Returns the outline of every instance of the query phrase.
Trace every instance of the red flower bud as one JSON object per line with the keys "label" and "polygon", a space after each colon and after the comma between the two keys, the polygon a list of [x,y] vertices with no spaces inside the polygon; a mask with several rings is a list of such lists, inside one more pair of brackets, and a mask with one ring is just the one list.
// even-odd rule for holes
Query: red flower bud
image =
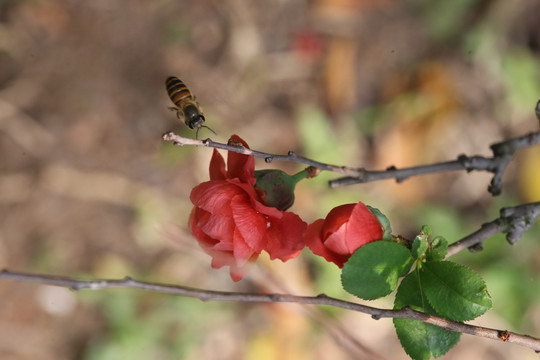
{"label": "red flower bud", "polygon": [[381,240],[383,235],[383,229],[376,217],[362,202],[355,204],[348,204],[339,206],[331,210],[325,219],[320,219],[309,225],[304,234],[304,239],[306,244],[314,254],[324,257],[328,261],[333,262],[341,268],[344,264],[355,251],[362,246],[370,242],[377,240]]}
{"label": "red flower bud", "polygon": [[[296,257],[304,246],[302,235],[307,225],[298,215],[264,205],[260,190],[255,189],[254,160],[251,156],[228,152],[227,169],[223,157],[215,149],[210,164],[210,180],[197,186],[192,190],[190,198],[194,206],[189,219],[190,230],[201,246],[213,258],[211,267],[218,268],[229,265],[231,278],[237,282],[246,274],[248,262],[254,262],[263,250],[269,253],[271,259],[279,259],[283,261]],[[248,149],[248,144],[234,134],[231,140],[242,143]]]}

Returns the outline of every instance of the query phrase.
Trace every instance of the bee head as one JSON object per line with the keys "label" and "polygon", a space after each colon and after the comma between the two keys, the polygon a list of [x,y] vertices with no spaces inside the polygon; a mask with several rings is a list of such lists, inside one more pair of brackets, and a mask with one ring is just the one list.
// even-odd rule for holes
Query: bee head
{"label": "bee head", "polygon": [[200,128],[204,122],[205,121],[205,117],[204,116],[195,106],[191,105],[186,105],[183,110],[185,117],[185,122],[191,129]]}

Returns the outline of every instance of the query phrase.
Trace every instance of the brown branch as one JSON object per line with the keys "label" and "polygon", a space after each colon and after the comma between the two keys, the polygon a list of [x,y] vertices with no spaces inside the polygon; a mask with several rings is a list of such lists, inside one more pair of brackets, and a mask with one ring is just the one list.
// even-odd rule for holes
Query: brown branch
{"label": "brown branch", "polygon": [[389,318],[404,318],[416,320],[435,325],[448,330],[516,344],[533,349],[535,351],[540,352],[540,339],[503,330],[499,330],[451,321],[443,318],[419,312],[406,307],[400,310],[382,309],[333,298],[322,294],[314,297],[310,296],[298,296],[286,294],[264,294],[233,292],[213,291],[174,285],[139,281],[129,277],[115,280],[82,280],[74,278],[16,272],[12,272],[5,269],[0,272],[0,279],[29,282],[70,288],[74,290],[89,289],[126,288],[138,289],[181,296],[196,298],[205,301],[225,301],[271,303],[293,303],[331,306],[368,314],[374,319]]}
{"label": "brown branch", "polygon": [[381,171],[370,171],[363,168],[357,168],[333,165],[319,162],[300,156],[291,151],[286,155],[271,154],[242,147],[215,142],[210,139],[199,140],[181,137],[171,132],[163,134],[163,140],[172,142],[178,146],[189,145],[210,147],[239,153],[265,159],[268,164],[274,161],[291,161],[313,166],[321,170],[330,171],[346,175],[347,176],[329,181],[330,187],[340,187],[360,183],[364,183],[394,178],[397,182],[401,182],[411,177],[448,171],[464,170],[469,171],[486,171],[494,174],[488,189],[491,194],[498,195],[502,190],[502,176],[506,168],[513,158],[514,151],[540,143],[540,132],[530,133],[526,135],[491,145],[490,147],[494,155],[493,157],[473,156],[460,155],[456,160],[412,167],[399,169],[393,166]]}
{"label": "brown branch", "polygon": [[289,151],[287,155],[272,154],[260,151],[249,149],[242,146],[232,145],[216,142],[208,138],[204,140],[200,140],[182,137],[170,132],[161,135],[164,141],[172,142],[176,146],[192,145],[193,146],[202,146],[225,150],[264,159],[268,163],[275,161],[287,161],[296,162],[309,165],[325,171],[330,171],[340,173],[346,175],[354,175],[359,173],[362,169],[353,168],[344,166],[339,166],[327,164],[309,159],[298,155],[294,151]]}

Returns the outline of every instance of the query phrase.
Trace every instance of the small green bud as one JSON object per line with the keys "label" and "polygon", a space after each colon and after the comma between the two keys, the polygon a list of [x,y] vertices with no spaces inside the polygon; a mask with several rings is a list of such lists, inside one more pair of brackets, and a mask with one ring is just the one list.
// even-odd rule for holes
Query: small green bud
{"label": "small green bud", "polygon": [[307,168],[296,174],[291,176],[280,170],[275,169],[261,170],[257,170],[254,175],[257,181],[255,187],[266,192],[265,203],[268,206],[274,207],[282,211],[285,211],[293,205],[295,199],[294,190],[297,183],[304,178],[312,176],[310,168]]}

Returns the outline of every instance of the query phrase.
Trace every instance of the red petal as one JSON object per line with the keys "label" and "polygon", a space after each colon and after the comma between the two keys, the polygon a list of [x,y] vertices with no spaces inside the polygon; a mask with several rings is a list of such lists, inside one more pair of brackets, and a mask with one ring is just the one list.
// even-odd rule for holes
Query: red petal
{"label": "red petal", "polygon": [[346,204],[335,207],[331,210],[326,217],[324,226],[322,232],[322,237],[326,238],[330,236],[335,232],[339,231],[343,224],[347,222],[356,204]]}
{"label": "red petal", "polygon": [[348,223],[345,223],[335,232],[331,234],[324,240],[324,245],[333,252],[343,255],[349,255],[353,252],[350,251],[348,231]]}
{"label": "red petal", "polygon": [[310,249],[313,253],[324,258],[328,261],[333,262],[342,269],[344,263],[348,260],[349,256],[340,255],[335,253],[326,247],[321,236],[323,227],[325,222],[322,218],[313,223],[308,226],[304,234],[304,240],[306,244]]}
{"label": "red petal", "polygon": [[230,269],[230,276],[233,281],[237,282],[241,280],[249,270],[250,265],[257,259],[254,259],[245,265],[241,267],[237,266],[231,266]]}
{"label": "red petal", "polygon": [[259,196],[254,186],[246,183],[243,183],[240,179],[236,178],[234,179],[229,179],[226,181],[240,188],[247,194],[248,194],[251,199],[251,203],[252,207],[256,209],[258,211],[264,213],[264,211],[261,211],[256,207],[260,205],[264,206],[260,201]]}
{"label": "red petal", "polygon": [[354,207],[349,221],[347,237],[351,248],[351,253],[353,252],[361,246],[373,241],[382,239],[383,232],[381,225],[375,215],[369,211],[368,207],[360,202]]}
{"label": "red petal", "polygon": [[201,209],[194,207],[190,215],[188,222],[192,235],[196,238],[200,245],[204,249],[210,248],[216,244],[218,241],[210,237],[200,228],[199,222],[207,220],[211,214]]}
{"label": "red petal", "polygon": [[283,212],[283,215],[281,219],[270,218],[270,227],[269,227],[266,235],[267,243],[265,249],[269,254],[272,260],[277,258],[284,261],[294,258],[300,253],[304,246],[303,234],[306,229],[307,225],[299,216],[291,212]]}
{"label": "red petal", "polygon": [[211,265],[214,268],[220,268],[224,266],[230,266],[234,264],[235,262],[232,252],[223,251],[209,250],[208,253],[212,256],[212,260]]}
{"label": "red petal", "polygon": [[[255,162],[253,157],[251,156],[241,154],[234,152],[230,151],[228,152],[227,167],[227,178],[239,178],[243,182],[254,186],[256,182],[254,176]],[[230,138],[235,141],[242,143],[245,148],[249,149],[249,147],[245,141],[236,135],[234,135]]]}
{"label": "red petal", "polygon": [[210,180],[225,180],[226,178],[225,162],[223,158],[219,152],[215,148],[210,162],[209,170]]}
{"label": "red petal", "polygon": [[191,200],[194,205],[216,215],[225,216],[232,216],[230,205],[231,199],[235,196],[242,194],[248,199],[248,196],[242,189],[226,181],[212,180],[203,183],[193,188],[190,197]]}
{"label": "red petal", "polygon": [[256,261],[257,257],[257,256],[252,257],[254,258],[250,258],[246,264],[242,266],[239,266],[235,264],[230,265],[230,276],[232,280],[236,282],[242,279],[244,275],[248,272],[252,264]]}
{"label": "red petal", "polygon": [[240,232],[236,229],[233,235],[233,253],[235,262],[234,263],[238,266],[244,266],[248,261],[250,259],[254,257],[257,258],[261,251],[254,251],[254,249],[250,247],[242,236]]}
{"label": "red petal", "polygon": [[247,273],[251,264],[257,259],[258,255],[254,254],[241,264],[238,263],[235,257],[232,252],[209,251],[209,253],[212,257],[212,261],[211,266],[214,268],[220,268],[224,266],[230,266],[230,275],[233,281],[237,281],[241,280],[243,276]]}
{"label": "red petal", "polygon": [[253,198],[252,202],[252,206],[259,212],[269,217],[277,219],[281,219],[285,213],[276,208],[267,206],[258,200],[260,198],[256,197],[258,198]]}
{"label": "red petal", "polygon": [[267,222],[265,218],[251,207],[251,205],[247,197],[236,196],[232,199],[231,204],[232,216],[237,229],[246,243],[250,246],[251,249],[258,253],[262,250],[264,245],[263,241],[267,227]]}
{"label": "red petal", "polygon": [[[232,234],[234,230],[234,223],[231,218],[212,215],[205,219],[201,219],[198,221],[198,225],[202,232],[209,237],[216,240],[220,243],[232,243]],[[232,245],[231,247],[227,250],[232,250]]]}

